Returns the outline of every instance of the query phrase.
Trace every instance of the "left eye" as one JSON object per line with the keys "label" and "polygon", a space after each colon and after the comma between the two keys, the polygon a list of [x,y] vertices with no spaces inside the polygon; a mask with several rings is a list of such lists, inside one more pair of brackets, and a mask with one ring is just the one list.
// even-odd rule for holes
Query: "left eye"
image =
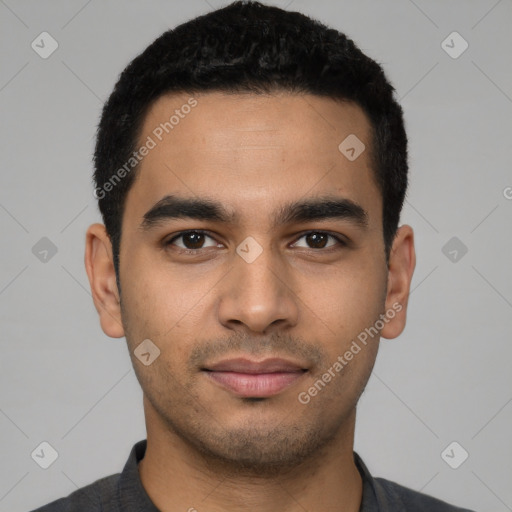
{"label": "left eye", "polygon": [[[305,239],[307,244],[309,244],[309,248],[318,249],[322,249],[334,246],[338,244],[345,245],[342,239],[336,236],[323,232],[310,232],[301,236],[298,240]],[[330,238],[335,240],[335,244],[327,245],[327,240]],[[292,245],[296,246],[297,242]]]}

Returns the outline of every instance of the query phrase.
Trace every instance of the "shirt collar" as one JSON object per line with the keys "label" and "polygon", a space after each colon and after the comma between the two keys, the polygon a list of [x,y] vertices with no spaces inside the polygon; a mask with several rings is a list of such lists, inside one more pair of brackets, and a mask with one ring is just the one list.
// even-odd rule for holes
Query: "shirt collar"
{"label": "shirt collar", "polygon": [[147,440],[145,439],[138,442],[133,446],[127,461],[120,476],[118,487],[118,494],[117,498],[119,505],[119,512],[130,512],[134,511],[141,512],[160,512],[150,499],[143,486],[140,477],[138,469],[138,464],[143,458],[146,450]]}
{"label": "shirt collar", "polygon": [[[151,501],[142,484],[138,468],[138,464],[143,458],[146,450],[147,440],[145,439],[138,442],[133,446],[127,461],[120,476],[118,487],[118,494],[119,512],[131,512],[135,510],[139,512],[160,512]],[[375,482],[368,469],[358,454],[354,451],[353,453],[356,466],[361,475],[363,484],[362,500],[359,512],[379,512],[379,505],[376,497]]]}
{"label": "shirt collar", "polygon": [[361,475],[363,486],[361,506],[360,507],[359,512],[379,512],[381,508],[377,499],[376,483],[360,456],[354,451],[353,453],[355,464]]}

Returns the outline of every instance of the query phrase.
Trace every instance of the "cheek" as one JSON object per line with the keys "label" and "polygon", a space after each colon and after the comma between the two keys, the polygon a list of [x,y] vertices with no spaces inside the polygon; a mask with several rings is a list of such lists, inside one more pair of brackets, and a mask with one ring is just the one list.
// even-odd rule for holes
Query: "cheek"
{"label": "cheek", "polygon": [[358,329],[363,329],[377,320],[384,307],[385,299],[386,282],[385,277],[374,268],[352,266],[341,270],[323,282],[323,286],[314,293],[308,293],[308,300],[314,312],[329,325],[334,333],[347,332],[354,335]]}
{"label": "cheek", "polygon": [[135,342],[139,339],[154,339],[157,344],[162,347],[168,345],[169,341],[178,336],[184,341],[183,335],[185,331],[189,333],[194,332],[197,324],[204,320],[204,311],[212,297],[207,291],[212,288],[211,280],[206,276],[200,277],[197,273],[181,272],[167,262],[158,260],[139,257],[126,262],[125,279],[121,276],[123,311],[123,322],[128,324],[127,329],[127,335]]}

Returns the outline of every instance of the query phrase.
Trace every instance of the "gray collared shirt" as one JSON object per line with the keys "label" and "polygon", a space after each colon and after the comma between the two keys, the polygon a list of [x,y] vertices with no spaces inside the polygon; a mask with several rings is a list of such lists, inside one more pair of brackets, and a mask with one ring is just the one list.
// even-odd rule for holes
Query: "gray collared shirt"
{"label": "gray collared shirt", "polygon": [[[151,501],[143,486],[139,475],[138,466],[139,461],[144,457],[147,441],[143,440],[134,445],[122,473],[102,478],[74,492],[67,497],[59,499],[31,512],[160,512]],[[363,494],[360,512],[473,512],[466,509],[458,508],[424,494],[417,492],[385,479],[372,477],[359,455],[354,451],[354,459],[363,479]]]}

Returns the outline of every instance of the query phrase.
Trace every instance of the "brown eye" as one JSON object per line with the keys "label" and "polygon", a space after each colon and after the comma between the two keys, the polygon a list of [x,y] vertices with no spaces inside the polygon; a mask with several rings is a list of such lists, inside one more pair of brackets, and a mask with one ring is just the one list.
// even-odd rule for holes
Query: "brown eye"
{"label": "brown eye", "polygon": [[[347,244],[339,237],[329,233],[318,231],[313,231],[305,234],[300,237],[299,240],[304,239],[306,240],[306,246],[303,245],[298,247],[303,247],[315,249],[322,249],[334,247],[337,245],[344,246]],[[336,242],[327,246],[329,239],[332,239]],[[297,246],[297,242],[295,242],[294,246]]]}
{"label": "brown eye", "polygon": [[[198,250],[207,247],[212,247],[216,246],[215,241],[209,236],[205,233],[200,231],[187,231],[179,234],[168,241],[165,245],[174,245],[180,249],[189,250]],[[204,245],[207,238],[213,241],[213,244],[206,246]],[[174,242],[181,239],[182,241],[181,245]]]}
{"label": "brown eye", "polygon": [[311,233],[307,235],[306,236],[306,240],[308,244],[314,248],[323,248],[326,246],[328,239],[329,235],[327,235],[323,233]]}

